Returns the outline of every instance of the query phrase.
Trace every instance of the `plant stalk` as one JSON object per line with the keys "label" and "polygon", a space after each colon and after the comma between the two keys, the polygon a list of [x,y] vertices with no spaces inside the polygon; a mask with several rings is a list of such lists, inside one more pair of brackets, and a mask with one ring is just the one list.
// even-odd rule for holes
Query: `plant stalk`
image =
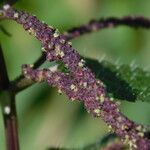
{"label": "plant stalk", "polygon": [[3,117],[5,130],[6,142],[6,144],[7,150],[19,150],[19,144],[18,133],[17,118],[16,109],[15,98],[15,94],[9,91],[9,87],[10,83],[8,76],[5,62],[2,49],[0,46],[0,92],[1,90],[0,96],[0,100]]}

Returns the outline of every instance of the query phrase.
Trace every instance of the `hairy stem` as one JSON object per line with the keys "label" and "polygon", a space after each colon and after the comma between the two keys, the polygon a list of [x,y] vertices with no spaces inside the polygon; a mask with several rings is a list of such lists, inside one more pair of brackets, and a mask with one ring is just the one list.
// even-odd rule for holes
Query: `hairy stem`
{"label": "hairy stem", "polygon": [[9,81],[9,80],[6,67],[4,58],[1,46],[0,49],[0,83],[0,87],[1,93],[0,97],[1,103],[2,111],[4,122],[5,130],[6,140],[6,144],[7,150],[19,150],[18,134],[17,119],[16,110],[15,99],[15,95],[12,93],[8,91],[10,82]]}
{"label": "hairy stem", "polygon": [[[75,28],[70,29],[62,35],[65,40],[71,40],[81,36],[85,34],[97,31],[105,28],[109,28],[121,26],[126,26],[134,28],[142,28],[149,29],[150,27],[150,20],[142,17],[127,17],[119,18],[112,17],[108,18],[102,19],[90,21],[88,24],[82,25],[78,27],[73,27]],[[25,89],[35,83],[26,78],[22,75],[19,76],[19,77],[15,79],[12,85],[12,89],[16,92],[23,91],[21,90]],[[46,58],[45,53],[41,53],[43,54],[35,61],[34,65],[34,69],[38,68],[40,66],[46,61]]]}
{"label": "hairy stem", "polygon": [[85,34],[97,31],[103,29],[108,28],[112,28],[120,26],[125,26],[135,28],[142,28],[149,29],[150,27],[150,20],[146,18],[142,17],[137,17],[128,16],[120,18],[112,17],[104,18],[97,20],[93,20],[88,23],[89,24],[82,25],[78,27],[75,27],[69,30],[65,33],[64,32],[64,36],[66,40],[70,40]]}

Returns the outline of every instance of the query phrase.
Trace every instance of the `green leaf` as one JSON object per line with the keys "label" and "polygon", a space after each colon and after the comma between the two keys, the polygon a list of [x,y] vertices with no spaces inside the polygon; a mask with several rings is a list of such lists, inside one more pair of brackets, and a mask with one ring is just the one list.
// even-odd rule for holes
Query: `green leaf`
{"label": "green leaf", "polygon": [[143,70],[139,68],[132,68],[131,66],[125,65],[117,66],[105,61],[101,62],[99,62],[96,60],[88,58],[84,58],[86,59],[86,65],[95,73],[97,78],[103,81],[107,88],[107,90],[110,96],[112,96],[117,99],[130,101],[133,102],[138,100],[141,101],[150,101],[150,73]]}

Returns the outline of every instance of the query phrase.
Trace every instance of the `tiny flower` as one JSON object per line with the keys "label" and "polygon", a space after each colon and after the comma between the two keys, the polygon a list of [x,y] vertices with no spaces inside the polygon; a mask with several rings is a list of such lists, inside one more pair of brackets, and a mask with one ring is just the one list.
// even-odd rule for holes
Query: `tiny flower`
{"label": "tiny flower", "polygon": [[100,102],[103,103],[105,99],[105,97],[102,93],[99,98]]}
{"label": "tiny flower", "polygon": [[45,47],[43,47],[40,49],[44,52],[46,52]]}
{"label": "tiny flower", "polygon": [[29,28],[28,33],[29,31],[29,34],[36,36],[36,33],[33,28]]}
{"label": "tiny flower", "polygon": [[66,41],[64,39],[60,39],[60,42],[63,44],[65,44]]}
{"label": "tiny flower", "polygon": [[64,55],[64,53],[61,49],[60,51],[61,48],[59,47],[61,46],[56,44],[55,47],[55,52],[56,56],[60,56],[62,58]]}
{"label": "tiny flower", "polygon": [[62,58],[64,56],[64,52],[60,50],[56,50],[56,56],[60,56]]}
{"label": "tiny flower", "polygon": [[96,96],[96,100],[101,101],[99,102],[103,103],[105,99],[105,95],[103,94],[99,95],[101,96]]}
{"label": "tiny flower", "polygon": [[97,84],[103,87],[105,87],[104,83],[99,80],[97,80]]}
{"label": "tiny flower", "polygon": [[144,137],[144,133],[143,132],[139,132],[138,134],[140,137]]}
{"label": "tiny flower", "polygon": [[100,116],[100,114],[101,110],[97,108],[98,109],[94,109],[94,114],[95,112],[96,116]]}
{"label": "tiny flower", "polygon": [[128,128],[127,126],[123,124],[124,125],[121,125],[120,129],[121,127],[121,130],[129,129]]}
{"label": "tiny flower", "polygon": [[108,132],[113,132],[113,129],[111,125],[108,125]]}
{"label": "tiny flower", "polygon": [[137,147],[134,141],[130,140],[128,142],[130,148],[132,149],[135,148],[133,149],[137,148]]}
{"label": "tiny flower", "polygon": [[55,38],[59,36],[59,31],[56,29],[53,35]]}
{"label": "tiny flower", "polygon": [[123,138],[123,143],[126,144],[129,142],[129,135],[126,134],[124,140]]}
{"label": "tiny flower", "polygon": [[73,84],[70,86],[71,90],[75,89],[76,86]]}
{"label": "tiny flower", "polygon": [[60,89],[58,89],[58,93],[61,94],[62,94],[62,90]]}
{"label": "tiny flower", "polygon": [[87,86],[87,82],[84,82],[83,85],[86,89]]}
{"label": "tiny flower", "polygon": [[77,92],[78,88],[73,84],[71,84],[70,89],[76,92]]}
{"label": "tiny flower", "polygon": [[51,43],[49,43],[48,46],[49,50],[50,49],[53,47]]}
{"label": "tiny flower", "polygon": [[118,122],[121,122],[122,121],[122,117],[120,116],[117,118]]}
{"label": "tiny flower", "polygon": [[140,125],[139,124],[136,128],[137,131],[141,131],[142,130],[142,126]]}
{"label": "tiny flower", "polygon": [[14,12],[14,18],[18,18],[19,16],[20,15],[16,12],[15,14]]}
{"label": "tiny flower", "polygon": [[68,42],[68,43],[71,47],[72,43],[72,42]]}
{"label": "tiny flower", "polygon": [[81,60],[78,64],[79,67],[83,67],[85,62],[82,58]]}
{"label": "tiny flower", "polygon": [[48,26],[49,28],[54,29],[54,27],[49,25]]}
{"label": "tiny flower", "polygon": [[71,101],[75,101],[75,98],[73,97],[70,98]]}

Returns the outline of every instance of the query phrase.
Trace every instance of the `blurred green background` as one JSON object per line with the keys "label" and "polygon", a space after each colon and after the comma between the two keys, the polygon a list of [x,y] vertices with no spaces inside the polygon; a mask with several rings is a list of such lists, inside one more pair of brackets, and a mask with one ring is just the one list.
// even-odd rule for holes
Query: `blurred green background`
{"label": "blurred green background", "polygon": [[[48,85],[44,83],[40,84],[37,84],[18,94],[17,97],[17,104],[19,127],[19,133],[21,150],[43,150],[51,146],[60,147],[77,148],[96,141],[101,137],[106,134],[108,130],[103,121],[95,118],[85,112],[81,103],[69,101],[66,96],[58,94],[56,89],[48,87]],[[16,8],[25,10],[37,16],[41,20],[57,28],[62,32],[75,26],[86,23],[90,20],[96,18],[112,16],[120,17],[118,16],[137,15],[150,17],[150,1],[148,0],[143,1],[139,0],[92,0],[20,0],[15,6]],[[150,31],[140,29],[136,30],[125,27],[119,27],[115,29],[106,29],[97,33],[93,33],[89,35],[85,35],[77,39],[73,40],[73,47],[77,49],[80,54],[87,57],[94,58],[98,60],[104,59],[116,64],[127,64],[140,67],[150,72]],[[21,73],[21,64],[29,63],[33,63],[41,53],[40,44],[37,40],[26,33],[21,26],[11,21],[4,21],[0,24],[6,28],[8,32],[12,34],[12,37],[8,37],[4,33],[0,32],[0,39],[4,52],[10,79],[13,79]],[[121,102],[121,111],[131,119],[139,123],[148,124],[150,123],[150,104],[142,102],[131,103],[129,102]],[[2,117],[0,114],[0,149],[5,149],[5,145],[4,130]]]}

